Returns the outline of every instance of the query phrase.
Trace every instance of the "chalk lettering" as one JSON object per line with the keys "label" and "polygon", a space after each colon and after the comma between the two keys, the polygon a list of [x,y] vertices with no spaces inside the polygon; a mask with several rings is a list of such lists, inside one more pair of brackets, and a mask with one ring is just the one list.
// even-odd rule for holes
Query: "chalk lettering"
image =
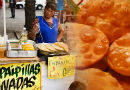
{"label": "chalk lettering", "polygon": [[37,65],[36,63],[35,70],[35,75],[37,75],[40,71],[40,63],[38,63]]}
{"label": "chalk lettering", "polygon": [[22,84],[23,81],[23,77],[19,77],[18,79],[17,77],[17,90],[19,89]]}
{"label": "chalk lettering", "polygon": [[7,82],[4,80],[1,85],[1,89],[0,90],[8,90],[9,80],[8,78]]}
{"label": "chalk lettering", "polygon": [[40,63],[36,63],[38,64],[31,64],[23,65],[23,64],[20,66],[15,67],[11,66],[7,67],[8,68],[4,67],[1,67],[0,70],[0,79],[5,78],[8,76],[13,76],[18,77],[19,73],[23,73],[21,74],[27,76],[33,74],[33,75],[37,75],[40,71]]}
{"label": "chalk lettering", "polygon": [[26,88],[34,86],[35,84],[36,77],[34,76],[30,77],[31,78],[27,77],[23,78],[25,77],[18,77],[17,79],[13,78],[10,80],[11,79],[5,80],[0,84],[0,90],[11,90],[12,89],[23,90],[24,87],[26,87]]}
{"label": "chalk lettering", "polygon": [[11,87],[15,89],[15,79],[14,78],[10,81],[9,90],[11,90]]}

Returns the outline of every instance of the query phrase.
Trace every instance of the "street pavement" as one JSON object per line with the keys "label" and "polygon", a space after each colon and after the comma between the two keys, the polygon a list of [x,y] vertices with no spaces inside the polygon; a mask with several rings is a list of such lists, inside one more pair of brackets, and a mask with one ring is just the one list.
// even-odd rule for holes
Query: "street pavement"
{"label": "street pavement", "polygon": [[[9,7],[8,9],[8,3],[6,3],[6,28],[7,34],[10,39],[13,38],[14,38],[14,31],[22,31],[25,24],[25,13],[24,9],[15,9],[15,19],[9,18],[10,16],[11,18],[11,12]],[[0,35],[3,35],[4,29],[4,28],[3,25],[4,27],[3,22],[3,8],[0,12]],[[42,15],[43,15],[43,10],[36,10],[36,14],[37,16]]]}

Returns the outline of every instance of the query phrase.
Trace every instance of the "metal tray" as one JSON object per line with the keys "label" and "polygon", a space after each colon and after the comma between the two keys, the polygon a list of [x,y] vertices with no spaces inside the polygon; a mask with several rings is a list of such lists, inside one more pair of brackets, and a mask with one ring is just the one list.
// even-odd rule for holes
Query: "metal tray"
{"label": "metal tray", "polygon": [[[19,42],[19,40],[9,40],[8,43],[8,47],[7,54],[6,52],[7,57],[36,57],[37,55],[37,51],[34,45],[35,50],[33,51],[23,51]],[[17,48],[11,48],[11,44],[9,43],[14,43],[15,42],[19,43],[19,47]],[[33,44],[32,41],[31,43]]]}
{"label": "metal tray", "polygon": [[36,57],[37,55],[37,51],[28,51],[14,50],[8,50],[7,53],[7,57]]}

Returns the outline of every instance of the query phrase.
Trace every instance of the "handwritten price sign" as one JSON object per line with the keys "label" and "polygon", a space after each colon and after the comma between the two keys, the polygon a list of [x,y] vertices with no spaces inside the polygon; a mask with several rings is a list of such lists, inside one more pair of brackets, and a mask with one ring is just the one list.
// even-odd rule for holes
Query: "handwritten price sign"
{"label": "handwritten price sign", "polygon": [[31,63],[19,63],[9,64],[1,65],[0,68],[0,90],[41,90],[41,68],[40,70],[41,64],[38,62],[33,62]]}
{"label": "handwritten price sign", "polygon": [[62,56],[50,57],[48,59],[48,78],[51,79],[57,79],[64,78],[65,77],[74,75],[75,71],[75,56],[69,55],[64,55],[66,56]]}

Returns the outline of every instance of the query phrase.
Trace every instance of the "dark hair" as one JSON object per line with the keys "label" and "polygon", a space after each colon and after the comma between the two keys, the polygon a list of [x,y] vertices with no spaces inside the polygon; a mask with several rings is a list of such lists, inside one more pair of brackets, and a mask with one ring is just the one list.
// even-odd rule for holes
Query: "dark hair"
{"label": "dark hair", "polygon": [[52,10],[56,11],[56,3],[52,2],[47,2],[46,7],[45,5],[45,9],[51,8]]}

